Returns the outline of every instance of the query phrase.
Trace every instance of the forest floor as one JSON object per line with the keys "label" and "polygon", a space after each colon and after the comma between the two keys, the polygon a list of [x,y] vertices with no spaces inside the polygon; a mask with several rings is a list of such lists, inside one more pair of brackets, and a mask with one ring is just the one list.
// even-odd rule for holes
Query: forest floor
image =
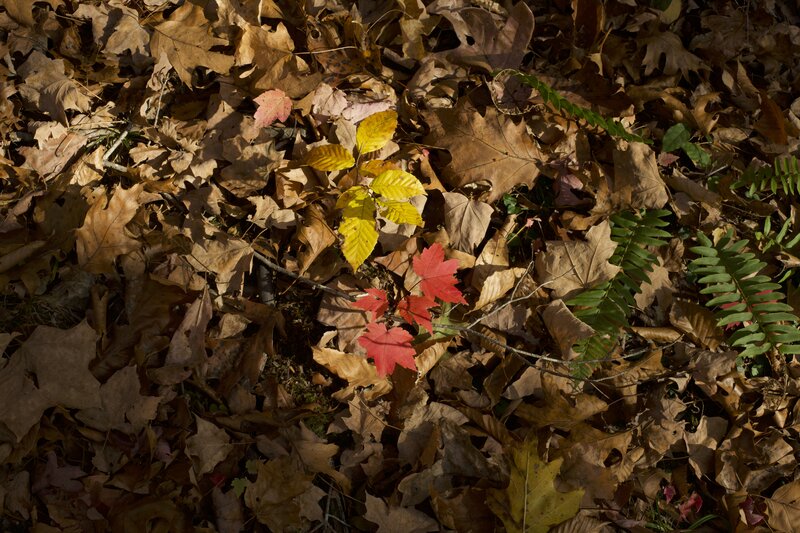
{"label": "forest floor", "polygon": [[0,15],[0,531],[93,531],[399,531],[794,531],[800,520],[800,402],[800,213],[800,62],[800,15],[791,0],[636,0],[525,2],[481,0],[287,1],[193,0],[5,0]]}

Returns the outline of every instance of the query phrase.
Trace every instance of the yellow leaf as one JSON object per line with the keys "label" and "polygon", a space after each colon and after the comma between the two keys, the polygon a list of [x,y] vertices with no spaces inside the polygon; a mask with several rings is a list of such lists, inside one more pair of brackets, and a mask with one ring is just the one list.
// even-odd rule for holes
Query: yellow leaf
{"label": "yellow leaf", "polygon": [[383,172],[374,179],[370,186],[372,190],[384,197],[391,200],[404,200],[417,195],[426,194],[422,184],[416,177],[409,173],[401,170],[388,170]]}
{"label": "yellow leaf", "polygon": [[373,177],[378,175],[385,171],[398,169],[398,166],[394,163],[388,161],[375,159],[375,160],[368,161],[360,165],[359,169],[362,174]]}
{"label": "yellow leaf", "polygon": [[391,139],[397,126],[397,112],[390,110],[376,113],[366,118],[359,124],[356,135],[356,145],[360,153],[364,154],[378,150],[387,144]]}
{"label": "yellow leaf", "polygon": [[555,477],[559,474],[563,458],[547,463],[539,459],[536,439],[532,438],[519,447],[513,450],[509,485],[506,490],[491,489],[488,494],[487,503],[491,509],[503,522],[508,532],[535,533],[547,533],[551,527],[567,520],[577,514],[584,491],[580,490],[563,493],[556,490],[554,484]]}
{"label": "yellow leaf", "polygon": [[306,164],[317,170],[324,171],[332,171],[346,169],[351,167],[355,164],[355,160],[352,154],[342,146],[338,144],[331,144],[312,148],[306,158]]}
{"label": "yellow leaf", "polygon": [[412,224],[419,226],[423,225],[422,217],[416,208],[410,202],[403,200],[378,200],[378,204],[382,207],[381,215],[390,220],[399,224],[403,223]]}
{"label": "yellow leaf", "polygon": [[343,220],[339,227],[339,232],[345,239],[341,250],[355,272],[372,252],[378,240],[378,233],[375,227],[375,219],[376,207],[375,202],[364,187],[356,186],[351,188],[342,195],[337,202],[337,208],[343,209]]}

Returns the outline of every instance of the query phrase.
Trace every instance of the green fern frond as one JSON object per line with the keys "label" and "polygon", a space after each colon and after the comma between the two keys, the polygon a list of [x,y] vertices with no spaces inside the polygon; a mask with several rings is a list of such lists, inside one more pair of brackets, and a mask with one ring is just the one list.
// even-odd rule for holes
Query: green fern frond
{"label": "green fern frond", "polygon": [[770,277],[759,273],[767,263],[759,261],[753,253],[743,251],[749,243],[746,239],[735,241],[731,230],[715,244],[703,233],[698,232],[697,239],[700,245],[690,249],[699,256],[688,265],[690,272],[700,277],[698,282],[707,286],[699,292],[714,296],[705,304],[711,308],[719,306],[715,311],[719,326],[741,325],[727,340],[731,346],[744,349],[740,354],[741,358],[757,356],[773,349],[782,355],[800,354],[800,329],[792,307],[782,302],[786,297],[779,291],[781,285],[772,281]]}
{"label": "green fern frond", "polygon": [[640,142],[652,145],[652,141],[627,131],[621,123],[612,119],[607,119],[601,115],[589,109],[574,104],[559,94],[553,89],[533,75],[527,75],[515,70],[511,70],[522,82],[538,91],[545,103],[549,104],[558,111],[583,120],[593,127],[600,127],[614,137],[620,138],[630,142]]}
{"label": "green fern frond", "polygon": [[609,262],[621,268],[614,278],[582,293],[566,303],[574,309],[574,315],[595,330],[595,335],[577,343],[573,348],[580,355],[575,362],[590,361],[593,363],[579,364],[574,375],[581,378],[581,373],[590,372],[598,365],[597,361],[607,358],[619,339],[620,330],[629,326],[628,319],[635,307],[635,295],[641,292],[641,286],[649,281],[649,274],[659,259],[645,247],[660,247],[668,243],[664,240],[672,235],[663,230],[669,223],[662,219],[671,213],[665,210],[648,210],[638,214],[630,212],[620,213],[611,217],[612,228],[611,238],[618,244]]}
{"label": "green fern frond", "polygon": [[731,187],[735,188],[748,187],[747,195],[752,197],[761,192],[769,191],[775,194],[780,191],[787,195],[800,195],[800,165],[794,155],[776,159],[772,166],[755,167],[751,165]]}
{"label": "green fern frond", "polygon": [[792,252],[800,243],[800,231],[791,235],[790,231],[792,224],[792,218],[786,219],[777,232],[773,230],[771,217],[766,217],[763,226],[762,230],[754,232],[756,240],[759,244],[759,248],[763,254],[770,249],[775,247],[782,251]]}

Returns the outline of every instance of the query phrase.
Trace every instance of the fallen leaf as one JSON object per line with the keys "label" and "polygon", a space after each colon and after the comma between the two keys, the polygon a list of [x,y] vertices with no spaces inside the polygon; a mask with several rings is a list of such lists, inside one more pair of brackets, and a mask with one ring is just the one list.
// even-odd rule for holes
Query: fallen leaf
{"label": "fallen leaf", "polygon": [[0,400],[5,407],[0,412],[0,422],[11,431],[18,442],[38,422],[46,409],[57,406],[79,409],[101,408],[100,384],[89,370],[89,363],[96,357],[97,334],[85,321],[70,329],[64,330],[40,325],[11,357],[8,363],[0,371]]}
{"label": "fallen leaf", "polygon": [[494,513],[501,518],[508,532],[546,533],[554,526],[572,517],[578,512],[584,491],[580,490],[563,493],[555,489],[555,479],[561,468],[563,458],[548,462],[542,461],[538,455],[538,444],[536,438],[530,438],[522,445],[511,450],[510,481],[506,490],[490,489],[487,493],[487,502]]}
{"label": "fallen leaf", "polygon": [[263,523],[273,531],[285,531],[295,529],[304,529],[309,520],[322,520],[323,514],[318,502],[326,493],[312,484],[314,474],[305,474],[293,458],[287,456],[283,456],[259,465],[257,479],[247,487],[244,496],[245,504],[252,510],[259,522]]}
{"label": "fallen leaf", "polygon": [[275,89],[266,91],[253,100],[258,106],[254,116],[256,126],[264,127],[271,126],[276,120],[286,121],[292,109],[292,101],[281,89]]}
{"label": "fallen leaf", "polygon": [[392,389],[391,383],[384,377],[379,376],[375,366],[370,364],[364,357],[350,354],[329,348],[319,347],[313,347],[313,359],[341,378],[348,382],[348,386],[344,389],[333,394],[333,397],[340,401],[346,401],[350,399],[358,388],[365,388],[365,398],[373,399],[386,394]]}
{"label": "fallen leaf", "polygon": [[538,254],[535,261],[537,281],[553,291],[554,298],[568,299],[582,290],[588,289],[611,279],[619,272],[620,268],[607,262],[614,253],[617,243],[611,240],[611,229],[608,221],[604,221],[586,231],[586,241],[547,241],[547,251]]}
{"label": "fallen leaf", "polygon": [[614,150],[614,192],[612,198],[616,197],[622,208],[638,208],[661,209],[669,199],[666,184],[661,176],[653,149],[643,143],[628,143],[620,140],[618,148]]}
{"label": "fallen leaf", "polygon": [[446,54],[452,61],[469,66],[479,67],[488,72],[493,73],[506,68],[519,68],[527,51],[534,29],[534,17],[529,7],[521,1],[514,6],[501,29],[496,28],[495,17],[488,11],[482,8],[449,7],[447,3],[438,3],[445,7],[432,8],[431,13],[440,14],[450,21],[461,44],[457,49],[450,51]]}
{"label": "fallen leaf", "polygon": [[484,117],[466,102],[453,109],[443,109],[426,115],[432,132],[424,139],[428,144],[446,149],[450,152],[452,160],[444,170],[445,182],[454,187],[461,187],[467,184],[485,180],[492,185],[486,202],[491,204],[517,185],[524,184],[531,188],[539,172],[537,163],[546,159],[527,132],[524,122],[516,124],[508,117],[499,113],[492,107],[488,108]]}
{"label": "fallen leaf", "polygon": [[452,242],[456,249],[472,254],[477,246],[483,239],[489,226],[494,209],[487,203],[471,200],[462,194],[445,192],[443,194],[445,201],[445,226]]}
{"label": "fallen leaf", "polygon": [[138,184],[128,189],[116,188],[110,200],[103,193],[96,199],[86,215],[83,225],[76,231],[78,260],[80,265],[88,271],[97,274],[109,274],[114,272],[114,263],[116,258],[139,248],[141,243],[128,235],[125,226],[133,219],[141,205],[139,200],[142,190],[142,185]]}
{"label": "fallen leaf", "polygon": [[184,3],[171,14],[169,19],[155,26],[150,43],[150,47],[153,58],[157,60],[165,54],[181,81],[188,87],[192,87],[192,75],[195,68],[202,66],[220,74],[227,74],[234,63],[234,58],[230,55],[212,51],[212,47],[228,44],[228,40],[212,36],[210,23],[205,17],[201,6],[190,3]]}
{"label": "fallen leaf", "polygon": [[406,533],[424,533],[440,530],[435,520],[429,516],[415,509],[402,507],[388,506],[382,499],[374,497],[366,493],[366,512],[364,516],[367,520],[378,525],[378,533],[391,533],[399,531]]}
{"label": "fallen leaf", "polygon": [[195,460],[194,467],[197,478],[213,470],[215,466],[225,459],[234,447],[230,442],[230,437],[227,432],[214,424],[196,415],[197,432],[186,440],[186,453]]}

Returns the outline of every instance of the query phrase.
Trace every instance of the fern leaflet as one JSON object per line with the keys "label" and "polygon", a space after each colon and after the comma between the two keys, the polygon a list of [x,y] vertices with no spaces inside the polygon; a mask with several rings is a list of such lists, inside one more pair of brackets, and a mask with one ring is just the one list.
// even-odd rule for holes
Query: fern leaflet
{"label": "fern leaflet", "polygon": [[629,142],[640,142],[652,145],[652,141],[627,131],[621,123],[612,119],[607,119],[601,115],[589,109],[574,104],[562,96],[556,91],[533,75],[527,75],[517,71],[512,71],[522,82],[538,91],[545,103],[549,104],[559,112],[565,112],[569,115],[583,120],[593,127],[600,127],[611,135],[625,140]]}
{"label": "fern leaflet", "polygon": [[757,168],[751,165],[731,187],[735,188],[748,187],[748,196],[755,196],[760,192],[770,191],[774,194],[780,191],[788,195],[800,195],[800,165],[794,155],[776,159],[772,166],[767,165]]}
{"label": "fern leaflet", "polygon": [[739,358],[752,357],[763,354],[772,349],[783,355],[800,354],[800,329],[792,307],[782,302],[785,297],[779,290],[781,285],[772,281],[770,277],[759,273],[767,264],[758,260],[753,253],[743,251],[749,243],[746,239],[735,241],[731,230],[715,244],[704,233],[697,233],[697,239],[700,245],[690,249],[699,256],[689,264],[689,271],[701,277],[698,282],[707,286],[700,293],[714,296],[705,304],[709,307],[719,306],[715,313],[719,326],[742,324],[728,339],[730,346],[744,348]]}
{"label": "fern leaflet", "polygon": [[612,228],[611,237],[618,245],[609,262],[622,268],[614,278],[582,293],[566,303],[574,308],[574,315],[595,330],[596,334],[577,343],[574,347],[579,356],[576,362],[583,360],[592,362],[577,365],[574,375],[578,377],[588,377],[601,359],[606,359],[618,341],[620,329],[628,326],[628,318],[635,307],[635,295],[641,292],[641,285],[649,282],[649,275],[657,261],[657,257],[645,248],[649,246],[659,247],[668,244],[663,239],[670,237],[669,233],[661,229],[669,224],[663,218],[671,213],[665,210],[649,210],[638,214],[627,212],[611,216]]}

